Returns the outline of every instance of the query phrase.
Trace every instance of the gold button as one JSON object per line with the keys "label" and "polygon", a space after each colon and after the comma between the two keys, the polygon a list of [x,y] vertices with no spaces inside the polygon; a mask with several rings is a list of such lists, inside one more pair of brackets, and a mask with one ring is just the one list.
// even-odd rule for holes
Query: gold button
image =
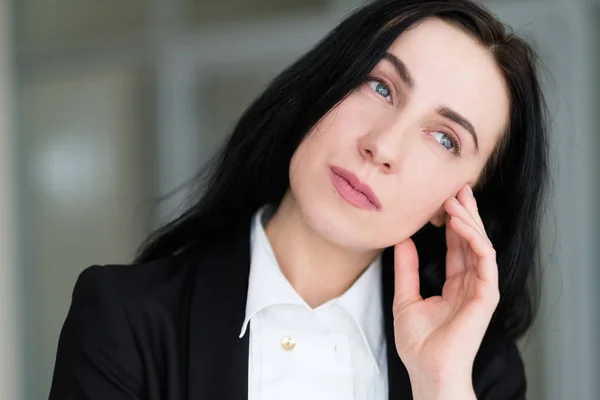
{"label": "gold button", "polygon": [[296,344],[296,343],[291,337],[287,336],[281,340],[281,346],[284,350],[289,351],[293,350]]}

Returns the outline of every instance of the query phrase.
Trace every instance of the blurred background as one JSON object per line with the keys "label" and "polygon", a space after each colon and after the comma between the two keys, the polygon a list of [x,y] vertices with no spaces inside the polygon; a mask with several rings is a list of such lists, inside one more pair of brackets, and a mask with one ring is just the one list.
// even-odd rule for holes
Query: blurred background
{"label": "blurred background", "polygon": [[[156,199],[189,179],[230,131],[237,117],[276,73],[310,48],[361,0],[0,0],[0,399],[42,399],[48,396],[59,332],[68,309],[73,286],[80,271],[91,264],[122,263],[130,261],[139,242],[152,229],[176,212],[185,191],[157,205]],[[600,1],[500,1],[485,2],[500,18],[533,42],[544,64],[544,83],[552,120],[552,196],[544,228],[543,293],[540,316],[530,334],[520,343],[527,365],[530,399],[600,399],[600,210],[600,132],[600,73]]]}

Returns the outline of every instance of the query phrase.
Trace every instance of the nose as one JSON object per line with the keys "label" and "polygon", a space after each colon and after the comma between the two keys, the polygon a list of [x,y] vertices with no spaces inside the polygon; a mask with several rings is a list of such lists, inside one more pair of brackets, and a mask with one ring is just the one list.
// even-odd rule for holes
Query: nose
{"label": "nose", "polygon": [[364,160],[375,165],[381,169],[384,173],[389,174],[396,172],[398,169],[400,147],[398,141],[390,132],[382,133],[370,132],[359,139],[358,148],[360,154]]}

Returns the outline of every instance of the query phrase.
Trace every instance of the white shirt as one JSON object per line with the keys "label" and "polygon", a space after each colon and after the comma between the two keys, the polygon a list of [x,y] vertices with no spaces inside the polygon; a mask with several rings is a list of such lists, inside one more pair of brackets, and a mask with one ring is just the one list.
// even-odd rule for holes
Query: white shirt
{"label": "white shirt", "polygon": [[388,395],[387,362],[381,294],[381,257],[376,259],[344,294],[313,309],[297,293],[280,270],[264,228],[274,210],[272,206],[267,205],[258,210],[253,218],[251,232],[251,262],[245,320],[241,328],[240,339],[249,329],[249,400],[385,400]]}

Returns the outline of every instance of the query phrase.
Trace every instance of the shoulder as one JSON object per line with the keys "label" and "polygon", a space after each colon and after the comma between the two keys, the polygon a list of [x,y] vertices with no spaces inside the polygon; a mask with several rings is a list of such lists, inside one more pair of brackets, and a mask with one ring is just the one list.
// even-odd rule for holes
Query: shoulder
{"label": "shoulder", "polygon": [[482,342],[474,363],[473,378],[473,382],[476,394],[478,399],[525,399],[526,391],[526,381],[523,361],[518,348],[515,342],[502,333],[490,332],[486,336]]}
{"label": "shoulder", "polygon": [[132,324],[148,324],[149,320],[168,317],[169,321],[159,321],[171,324],[175,322],[180,323],[189,312],[190,300],[193,294],[199,291],[210,291],[214,282],[224,274],[231,273],[232,268],[246,265],[249,261],[249,245],[248,230],[240,228],[222,237],[189,246],[182,252],[140,264],[118,265],[94,265],[85,269],[79,276],[74,289],[72,303],[76,302],[81,296],[101,298],[108,292],[112,293],[112,297],[121,305]]}
{"label": "shoulder", "polygon": [[[214,281],[230,282],[229,266],[245,264],[246,259],[233,239],[227,237],[221,244],[194,246],[181,253],[141,264],[119,265],[93,265],[83,270],[76,281],[69,310],[60,333],[50,399],[78,398],[147,398],[148,390],[172,388],[168,398],[178,398],[185,385],[183,381],[188,358],[187,351],[191,321],[193,299],[204,293],[220,293],[213,288]],[[214,307],[212,302],[205,307]]]}
{"label": "shoulder", "polygon": [[185,297],[189,296],[196,271],[197,262],[195,264],[193,254],[187,253],[154,260],[148,263],[138,264],[108,265],[93,265],[84,269],[79,276],[74,287],[72,302],[90,301],[100,303],[111,300],[120,304],[123,308],[127,317],[135,318],[136,312],[145,311],[181,312],[181,305]]}
{"label": "shoulder", "polygon": [[[144,264],[128,265],[96,265],[86,268],[80,273],[74,288],[70,307],[59,338],[50,398],[143,398],[147,390],[145,379],[160,381],[168,369],[175,370],[183,365],[186,356],[178,351],[182,344],[180,339],[187,328],[187,306],[192,286],[195,262],[189,255],[184,257],[174,256]],[[170,365],[147,361],[158,359],[166,347],[171,350]]]}

